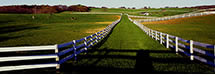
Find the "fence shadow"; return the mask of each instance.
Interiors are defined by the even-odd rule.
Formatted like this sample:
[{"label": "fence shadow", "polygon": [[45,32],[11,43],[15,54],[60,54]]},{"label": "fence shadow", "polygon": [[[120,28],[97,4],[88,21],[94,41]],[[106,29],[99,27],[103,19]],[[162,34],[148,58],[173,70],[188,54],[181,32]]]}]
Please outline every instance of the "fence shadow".
[{"label": "fence shadow", "polygon": [[[99,49],[107,40],[112,33],[112,30],[102,41],[93,47],[93,49],[88,50],[88,54],[84,55],[79,55],[78,57],[78,61],[70,61],[61,65],[60,73],[73,74],[73,73],[78,74],[164,74],[162,73],[166,74],[179,73],[179,74],[183,73],[183,74],[187,72],[183,72],[171,71],[167,72],[160,70],[155,70],[156,67],[153,66],[153,62],[169,64],[169,63],[176,64],[180,63],[181,64],[188,64],[193,63],[187,58],[172,57],[168,58],[156,57],[151,56],[152,53],[157,54],[174,54],[175,56],[175,52],[170,50],[143,50],[145,49],[139,50],[134,50],[126,49],[128,50],[114,49],[109,49],[105,48],[103,49]],[[135,64],[131,66],[129,65],[124,65],[127,67],[120,67],[112,66],[112,64],[117,64],[120,63],[125,63],[130,64],[134,63]],[[122,55],[127,52],[131,53],[136,53],[136,55]],[[118,52],[120,54],[110,54],[114,52]],[[118,59],[119,61],[114,62],[113,59]],[[133,61],[131,62],[125,62],[127,61]],[[168,68],[170,67],[166,67],[163,69]],[[120,66],[121,66],[121,64],[117,65]],[[191,72],[194,73],[196,72]],[[95,53],[96,51],[96,55]]]},{"label": "fence shadow", "polygon": [[[153,62],[159,63],[172,64],[179,64],[177,63],[184,64],[190,64],[194,62],[189,61],[189,58],[165,58],[153,57],[149,54],[155,53],[153,54],[175,54],[175,52],[174,51],[158,50],[122,50],[106,49],[97,50],[99,49],[93,49],[88,51],[89,54],[85,55],[81,55],[78,57],[78,61],[69,63],[66,63],[61,66],[61,68],[60,72],[62,73],[66,73],[71,74],[71,73],[82,74],[164,74],[173,74],[178,73],[176,74],[187,73],[185,72],[170,71],[168,72],[162,71],[158,71],[154,69]],[[102,65],[98,66],[98,64],[104,61],[103,59],[110,59],[134,60],[135,66],[132,68],[118,68],[108,65]],[[131,52],[136,53],[136,56],[124,55],[110,55],[111,52],[117,52],[121,53],[126,52]],[[113,62],[108,60],[107,61],[107,63],[112,64],[117,64]],[[100,52],[96,54],[97,55],[91,54],[95,51]],[[83,60],[87,62],[83,63],[82,62]],[[97,59],[98,60],[93,60],[93,59]],[[92,62],[93,63],[88,63],[88,62]],[[165,67],[168,68],[170,67]],[[195,73],[194,71],[193,73]],[[80,62],[82,63],[79,63]],[[82,65],[79,65],[80,64]]]},{"label": "fence shadow", "polygon": [[[25,30],[37,29],[41,28],[37,26],[28,26],[31,24],[24,24],[22,25],[18,25],[8,26],[0,27],[0,34],[6,34],[10,33],[17,32]],[[8,40],[22,37],[27,36],[25,35],[18,35],[16,36],[0,36],[1,40],[0,38],[0,42]]]},{"label": "fence shadow", "polygon": [[20,31],[30,29],[39,29],[39,27],[35,26],[28,26],[32,24],[24,24],[22,25],[16,25],[10,26],[0,27],[0,34],[4,34],[9,33]]}]

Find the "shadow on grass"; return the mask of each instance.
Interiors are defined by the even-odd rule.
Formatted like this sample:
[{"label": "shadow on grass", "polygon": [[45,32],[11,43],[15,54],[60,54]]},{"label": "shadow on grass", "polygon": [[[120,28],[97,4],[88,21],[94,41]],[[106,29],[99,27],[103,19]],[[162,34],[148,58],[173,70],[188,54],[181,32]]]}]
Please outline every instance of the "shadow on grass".
[{"label": "shadow on grass", "polygon": [[22,25],[16,25],[10,26],[0,27],[0,34],[3,34],[15,32],[26,30],[28,30],[31,29],[29,30],[34,29],[39,29],[39,27],[35,26],[30,26],[33,24],[24,24]]},{"label": "shadow on grass", "polygon": [[17,36],[13,37],[5,36],[0,36],[1,40],[0,38],[0,42],[5,41],[12,39],[14,39],[19,38],[24,36]]},{"label": "shadow on grass", "polygon": [[0,25],[7,24],[11,22],[13,22],[13,20],[6,20],[4,21],[0,21]]},{"label": "shadow on grass", "polygon": [[[8,26],[0,27],[0,34],[6,34],[16,32],[27,30],[38,29],[40,28],[36,26],[31,26],[31,24],[24,24],[22,25],[18,25]],[[0,42],[12,39],[21,38],[19,37],[24,37],[24,35],[19,35],[21,36],[0,36],[1,40],[0,38]]]},{"label": "shadow on grass", "polygon": [[[161,74],[165,73],[165,74],[184,73],[188,73],[186,72],[181,72],[171,71],[167,72],[161,71],[155,71],[153,66],[153,62],[159,63],[172,64],[180,64],[187,65],[185,64],[190,64],[194,63],[192,62],[187,58],[181,57],[183,58],[164,58],[154,57],[150,56],[151,53],[156,54],[175,54],[175,53],[171,51],[161,50],[120,50],[106,49],[98,50],[92,49],[94,50],[88,50],[90,51],[89,54],[85,55],[81,55],[78,57],[78,61],[70,63],[66,63],[61,66],[61,73],[69,73],[86,74]],[[104,59],[118,59],[135,60],[135,67],[133,68],[118,68],[110,66],[105,66],[107,65],[101,66],[96,65]],[[108,54],[111,52],[131,52],[135,52],[136,54],[136,56],[123,55],[112,55]],[[89,61],[93,62],[92,61],[94,62],[89,64],[87,63],[80,63],[84,65],[78,65],[82,60],[86,60],[87,58],[87,62]],[[91,53],[92,52],[94,51],[101,52],[95,55]],[[117,64],[111,61],[107,61],[107,63],[113,64]],[[95,61],[93,61],[93,59],[98,59]],[[104,52],[106,53],[101,53]],[[168,68],[170,67],[165,67]],[[191,72],[194,73],[196,72]]]},{"label": "shadow on grass", "polygon": [[[153,54],[163,54],[161,55],[167,54],[171,54],[175,55],[175,52],[170,50],[143,50],[145,49],[139,50],[134,50],[126,49],[128,50],[114,49],[106,49],[108,48],[103,49],[99,49],[107,40],[112,32],[110,32],[102,41],[93,47],[93,49],[89,50],[88,49],[88,54],[84,55],[79,55],[78,57],[78,61],[70,61],[61,65],[60,73],[73,74],[164,74],[173,74],[178,73],[176,74],[186,73],[190,73],[188,72],[178,72],[174,70],[165,71],[161,70],[156,70],[154,69],[158,67],[154,67],[153,64],[154,62],[158,63],[170,64],[181,64],[183,65],[192,64],[195,62],[191,62],[188,57],[169,57],[165,58],[153,56],[150,55]],[[134,55],[125,55],[125,53],[137,53]],[[163,67],[162,69],[171,68],[169,67]],[[110,54],[114,52],[119,52],[116,54]],[[124,65],[123,63],[128,64],[128,65]],[[129,65],[131,64],[132,64],[135,63],[134,65]],[[197,72],[191,72],[194,73],[199,73]],[[114,60],[118,60],[119,61],[114,61]],[[93,52],[97,52],[96,54]],[[184,69],[182,70],[187,70],[185,69]],[[128,61],[133,61],[131,62]],[[123,65],[122,67],[120,66]]]}]

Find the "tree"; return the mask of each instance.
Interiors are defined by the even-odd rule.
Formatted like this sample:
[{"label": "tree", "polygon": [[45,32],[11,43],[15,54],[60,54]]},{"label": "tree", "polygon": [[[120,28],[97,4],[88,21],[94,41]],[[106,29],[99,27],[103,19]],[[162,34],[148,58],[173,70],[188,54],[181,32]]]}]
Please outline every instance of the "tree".
[{"label": "tree", "polygon": [[126,9],[126,7],[122,6],[123,7],[119,7],[122,9]]}]

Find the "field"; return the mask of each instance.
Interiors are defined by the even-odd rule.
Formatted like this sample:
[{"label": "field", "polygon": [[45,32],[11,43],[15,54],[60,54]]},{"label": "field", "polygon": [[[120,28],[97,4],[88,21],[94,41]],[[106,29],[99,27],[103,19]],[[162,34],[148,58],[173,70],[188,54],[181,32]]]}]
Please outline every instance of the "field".
[{"label": "field", "polygon": [[139,13],[144,12],[148,12],[151,14],[148,16],[158,17],[169,16],[181,14],[192,12],[196,10],[197,9],[185,8],[158,8],[142,9],[127,9],[111,8],[107,9],[97,8],[91,8],[91,12],[102,12],[117,13],[126,13],[130,15],[136,15],[143,16]]},{"label": "field", "polygon": [[34,15],[35,19],[32,18],[33,14],[0,14],[0,47],[11,46],[22,46],[43,45],[48,45],[59,44],[71,41],[75,39],[79,39],[97,32],[101,30],[114,21],[118,19],[119,19],[119,15],[104,15],[100,14],[100,15],[93,14],[87,15],[89,14],[82,15],[84,14],[74,14],[64,13],[61,13],[57,14],[38,14]]},{"label": "field", "polygon": [[78,60],[77,62],[71,61],[67,62],[67,63],[62,65],[62,68],[61,73],[70,73],[85,74],[85,73],[89,74],[94,73],[92,74],[99,73],[105,73],[109,74],[116,73],[121,73],[125,74],[130,73],[153,73],[151,74],[160,73],[214,73],[212,72],[212,68],[208,68],[208,66],[203,66],[197,62],[190,62],[189,57],[185,57],[182,55],[176,55],[174,51],[167,49],[162,45],[158,44],[160,43],[152,39],[134,24],[128,20],[127,16],[124,15],[121,22],[117,25],[107,38],[106,38],[99,44],[93,49],[89,51],[87,55],[83,54],[78,56]]},{"label": "field", "polygon": [[170,20],[164,21],[148,22],[141,23],[148,27],[152,29],[167,33],[173,35],[189,40],[199,41],[200,42],[212,44],[215,44],[215,29],[214,31],[215,25],[215,20],[214,22],[215,15],[209,15],[205,16],[202,16],[186,18]]},{"label": "field", "polygon": [[[190,62],[189,57],[187,57],[182,54],[176,55],[173,49],[167,49],[162,45],[158,42],[154,40],[147,35],[140,29],[136,25],[129,21],[127,15],[122,15],[122,21],[113,29],[111,33],[98,44],[92,48],[88,49],[88,54],[79,54],[77,62],[72,59],[61,65],[60,73],[75,73],[79,74],[92,73],[109,73],[107,74],[114,73],[161,73],[214,73],[213,68],[194,60]],[[97,32],[103,29],[114,21],[120,18],[120,14],[110,14],[113,13],[127,13],[131,15],[140,15],[140,12],[148,12],[153,13],[149,16],[158,17],[169,16],[173,15],[186,13],[195,11],[195,9],[170,8],[162,9],[113,9],[115,8],[108,9],[92,8],[90,12],[65,12],[53,14],[0,14],[0,47],[17,46],[27,46],[44,45],[48,45],[59,44],[71,41],[75,39],[79,39]],[[214,20],[215,15],[211,15],[207,16],[204,16],[187,18],[170,20],[166,21],[150,22],[144,22],[143,24],[152,29],[167,33],[187,39],[194,39],[192,40],[208,43],[215,44],[215,30],[213,30],[215,21]],[[40,73],[44,72],[47,73],[56,73],[56,68],[49,68],[36,71],[32,70],[27,70],[15,71],[15,73],[27,73],[31,72]],[[36,61],[32,61],[31,63],[38,62],[44,62],[38,60]],[[2,63],[0,66],[5,66]],[[17,52],[17,54],[23,54],[18,52]],[[24,55],[28,54],[30,53],[24,53]],[[8,56],[8,53],[4,54]]]}]

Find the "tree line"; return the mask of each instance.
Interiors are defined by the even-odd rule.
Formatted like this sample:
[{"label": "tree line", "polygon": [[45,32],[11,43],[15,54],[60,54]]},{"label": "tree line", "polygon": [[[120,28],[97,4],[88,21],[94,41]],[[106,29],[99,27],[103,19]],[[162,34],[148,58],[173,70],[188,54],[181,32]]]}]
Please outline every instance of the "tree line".
[{"label": "tree line", "polygon": [[49,13],[57,13],[65,11],[69,11],[80,12],[89,12],[90,10],[90,8],[86,6],[80,5],[74,5],[70,6],[60,5],[53,6],[45,5],[12,5],[10,6],[0,6],[0,13],[17,13],[30,14],[34,14]]}]

